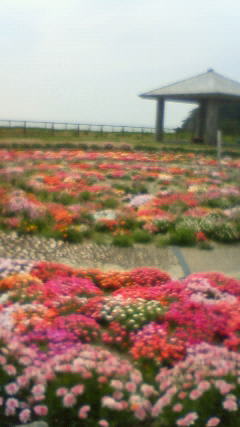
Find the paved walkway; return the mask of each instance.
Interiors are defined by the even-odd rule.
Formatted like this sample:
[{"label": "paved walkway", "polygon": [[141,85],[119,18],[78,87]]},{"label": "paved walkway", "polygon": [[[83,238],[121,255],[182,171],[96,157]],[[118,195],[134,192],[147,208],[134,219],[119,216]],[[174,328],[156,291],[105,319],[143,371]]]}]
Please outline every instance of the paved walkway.
[{"label": "paved walkway", "polygon": [[184,268],[186,264],[188,269],[191,273],[196,272],[201,272],[216,271],[221,272],[226,274],[240,279],[240,244],[228,245],[218,244],[214,244],[214,249],[210,250],[202,250],[195,248],[181,248],[179,249],[184,260],[185,264],[182,265],[179,259],[179,263]]}]

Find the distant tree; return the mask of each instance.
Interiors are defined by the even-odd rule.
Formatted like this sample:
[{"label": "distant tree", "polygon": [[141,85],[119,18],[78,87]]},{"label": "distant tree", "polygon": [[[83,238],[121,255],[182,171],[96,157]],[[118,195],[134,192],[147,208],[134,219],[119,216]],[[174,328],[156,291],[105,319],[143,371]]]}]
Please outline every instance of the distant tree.
[{"label": "distant tree", "polygon": [[[219,128],[226,134],[231,135],[235,135],[240,133],[240,103],[228,103],[220,105],[219,110]],[[182,126],[177,129],[183,131],[188,131],[193,132],[194,130],[198,112],[198,108],[194,108],[189,114],[187,118],[183,121]]]}]

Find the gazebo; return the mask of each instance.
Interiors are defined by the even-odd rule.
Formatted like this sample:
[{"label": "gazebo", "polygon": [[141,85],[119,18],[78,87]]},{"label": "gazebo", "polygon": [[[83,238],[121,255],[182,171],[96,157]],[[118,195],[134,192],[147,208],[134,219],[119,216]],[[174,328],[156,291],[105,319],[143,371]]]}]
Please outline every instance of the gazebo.
[{"label": "gazebo", "polygon": [[164,113],[165,101],[195,102],[199,104],[198,114],[198,118],[196,126],[196,136],[207,144],[216,144],[217,140],[218,118],[218,108],[221,103],[234,102],[240,102],[240,83],[227,78],[220,74],[216,73],[213,69],[209,69],[207,72],[145,93],[141,94],[140,97],[148,99],[153,99],[157,100],[156,131],[156,140],[160,141],[163,139],[164,125]]}]

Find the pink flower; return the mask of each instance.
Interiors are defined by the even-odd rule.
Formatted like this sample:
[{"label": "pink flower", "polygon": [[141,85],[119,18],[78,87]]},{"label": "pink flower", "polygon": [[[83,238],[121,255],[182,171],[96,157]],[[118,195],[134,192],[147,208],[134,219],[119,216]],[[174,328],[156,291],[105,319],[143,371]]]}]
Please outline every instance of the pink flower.
[{"label": "pink flower", "polygon": [[189,395],[189,396],[191,400],[195,400],[199,398],[203,394],[201,390],[195,389],[197,390],[192,390],[190,394]]},{"label": "pink flower", "polygon": [[217,426],[220,422],[221,421],[220,419],[216,417],[213,417],[209,419],[206,425],[206,427],[213,427]]},{"label": "pink flower", "polygon": [[37,415],[42,416],[43,416],[47,415],[48,411],[48,410],[47,406],[43,405],[37,405],[34,407],[34,411]]},{"label": "pink flower", "polygon": [[35,395],[34,398],[35,401],[40,401],[45,399],[45,395]]},{"label": "pink flower", "polygon": [[179,426],[183,426],[186,427],[194,424],[198,416],[196,412],[191,412],[184,417],[179,419],[176,424]]},{"label": "pink flower", "polygon": [[58,388],[56,392],[56,395],[62,397],[60,396],[64,396],[67,392],[68,394],[68,389],[64,387],[60,387],[62,388]]},{"label": "pink flower", "polygon": [[129,392],[134,393],[136,390],[136,384],[133,382],[127,382],[125,386],[126,390]]},{"label": "pink flower", "polygon": [[100,383],[107,383],[108,381],[107,377],[103,376],[99,376],[98,381]]},{"label": "pink flower", "polygon": [[122,381],[118,380],[111,380],[110,385],[116,389],[118,390],[122,390],[123,389],[123,385]]},{"label": "pink flower", "polygon": [[13,398],[8,398],[6,401],[6,407],[11,410],[11,409],[15,409],[14,410],[19,407],[19,401],[17,399]]},{"label": "pink flower", "polygon": [[63,401],[64,408],[65,407],[70,407],[74,406],[76,402],[76,398],[74,394],[72,393],[68,393],[64,396]]},{"label": "pink flower", "polygon": [[104,396],[102,399],[102,406],[105,407],[105,406],[111,409],[114,409],[116,405],[116,402],[112,397],[108,396]]},{"label": "pink flower", "polygon": [[134,416],[139,419],[142,420],[144,420],[146,416],[146,413],[143,408],[139,408],[138,410],[134,412]]},{"label": "pink flower", "polygon": [[222,395],[229,393],[229,391],[230,391],[235,388],[232,384],[230,384],[223,380],[217,380],[216,382],[215,380],[215,385],[218,390],[219,390]]},{"label": "pink flower", "polygon": [[18,377],[17,378],[16,380],[20,387],[23,387],[27,385],[29,381],[27,377],[23,375]]},{"label": "pink flower", "polygon": [[180,392],[179,394],[179,398],[183,400],[183,398],[184,400],[187,395],[187,393],[185,392]]},{"label": "pink flower", "polygon": [[176,403],[173,407],[173,411],[176,412],[181,412],[183,408],[183,405],[179,403],[177,405]]},{"label": "pink flower", "polygon": [[156,391],[153,386],[151,386],[147,384],[142,384],[140,388],[141,392],[143,393],[144,397],[148,397],[154,394],[156,394]]},{"label": "pink flower", "polygon": [[113,397],[115,400],[119,400],[123,398],[123,393],[120,391],[116,391],[113,393]]},{"label": "pink flower", "polygon": [[98,422],[99,426],[104,427],[109,427],[109,424],[107,420],[101,419],[103,420],[101,420]]},{"label": "pink flower", "polygon": [[16,375],[17,372],[15,367],[12,365],[5,365],[3,368],[8,375]]},{"label": "pink flower", "polygon": [[34,396],[38,395],[42,395],[45,391],[45,386],[42,384],[39,384],[35,385],[32,389],[32,394],[36,395]]},{"label": "pink flower", "polygon": [[73,393],[75,395],[79,395],[83,394],[84,390],[84,385],[82,384],[78,384],[80,385],[77,385],[71,388],[71,393]]},{"label": "pink flower", "polygon": [[210,386],[211,388],[211,383],[210,385],[209,381],[204,380],[202,381],[198,384],[198,389],[204,391],[209,390]]},{"label": "pink flower", "polygon": [[238,409],[238,408],[237,404],[235,400],[231,398],[226,398],[224,402],[223,403],[224,410],[225,409],[229,411],[237,411]]},{"label": "pink flower", "polygon": [[31,411],[29,409],[25,409],[21,411],[19,415],[19,420],[23,423],[25,423],[29,421],[31,417]]},{"label": "pink flower", "polygon": [[13,383],[10,383],[4,387],[6,391],[9,395],[13,395],[17,393],[19,389],[18,383],[17,385],[14,381]]},{"label": "pink flower", "polygon": [[0,355],[0,365],[4,365],[6,362],[6,358],[4,356]]},{"label": "pink flower", "polygon": [[85,405],[81,407],[78,413],[79,418],[84,419],[88,417],[88,413],[90,409],[90,406],[89,405]]},{"label": "pink flower", "polygon": [[16,409],[14,408],[5,408],[5,411],[4,412],[6,416],[10,416],[15,415],[16,411]]}]

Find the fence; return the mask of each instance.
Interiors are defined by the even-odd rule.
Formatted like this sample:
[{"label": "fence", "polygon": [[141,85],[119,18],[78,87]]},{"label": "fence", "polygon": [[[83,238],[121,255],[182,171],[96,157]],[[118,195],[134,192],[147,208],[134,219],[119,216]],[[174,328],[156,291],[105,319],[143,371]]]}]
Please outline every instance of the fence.
[{"label": "fence", "polygon": [[155,128],[150,127],[146,127],[123,125],[94,124],[64,122],[48,121],[38,121],[16,120],[0,120],[0,128],[5,129],[22,129],[23,134],[27,134],[28,130],[32,129],[37,130],[44,130],[49,132],[54,135],[58,131],[71,131],[78,136],[82,132],[112,133],[121,133],[123,136],[125,133],[152,134],[155,132]]}]

